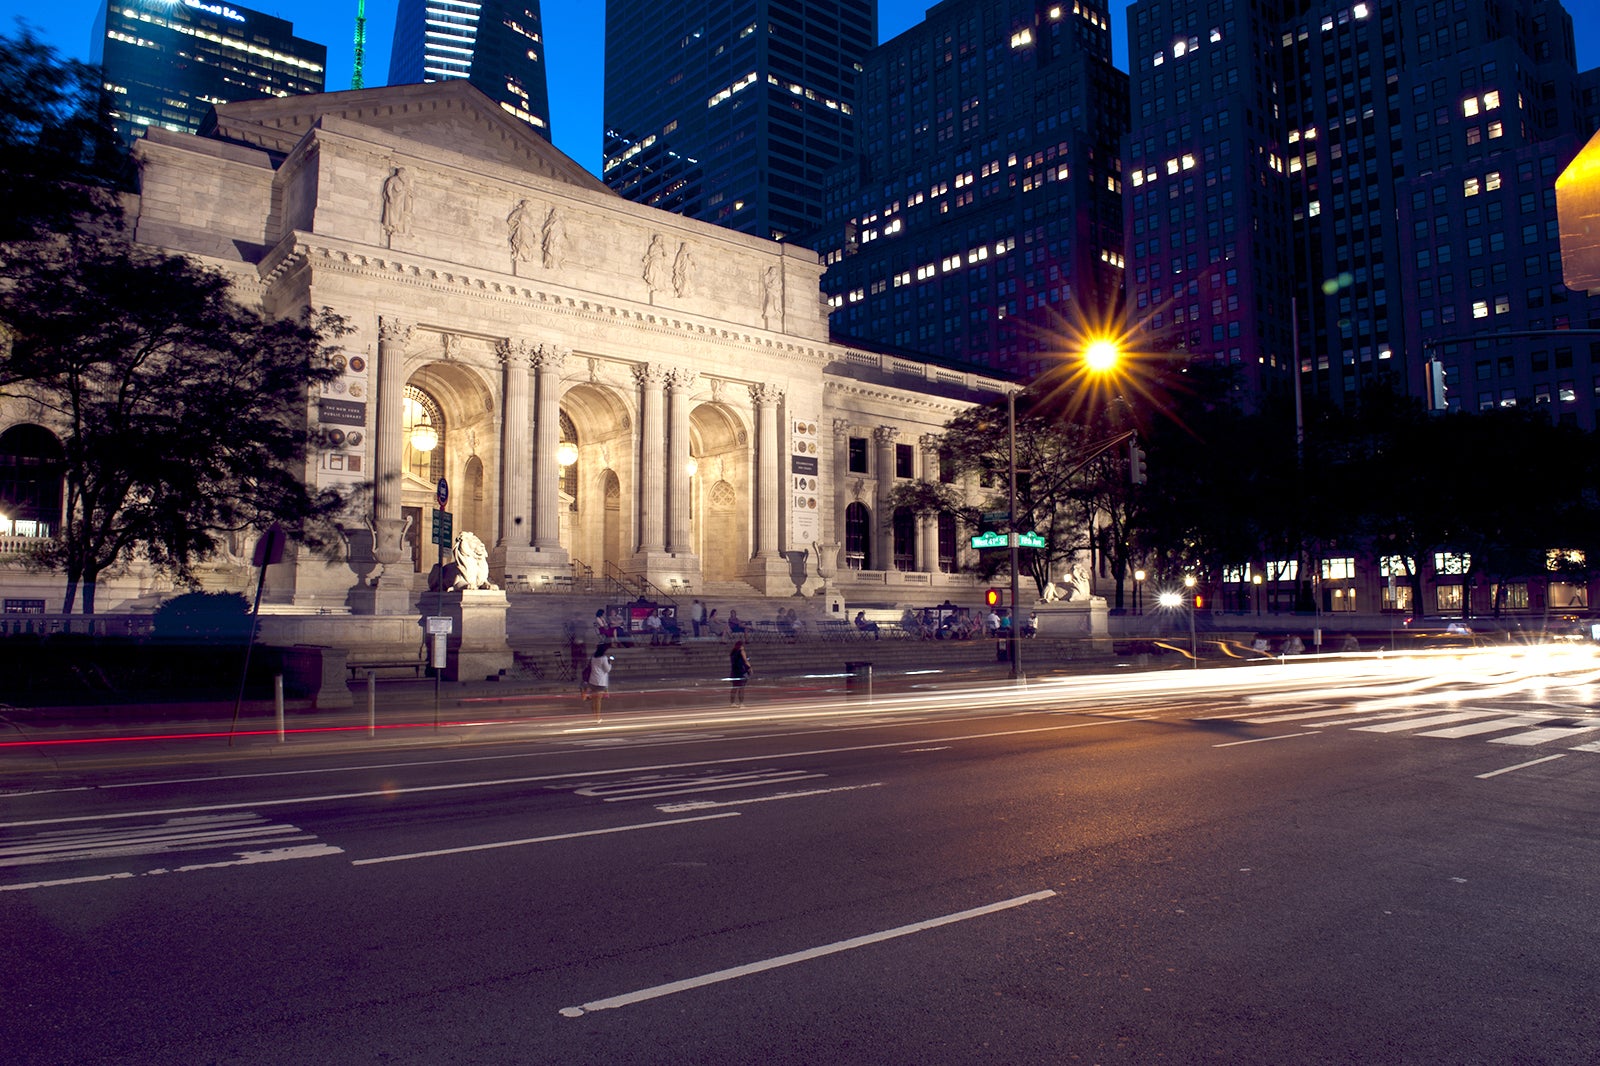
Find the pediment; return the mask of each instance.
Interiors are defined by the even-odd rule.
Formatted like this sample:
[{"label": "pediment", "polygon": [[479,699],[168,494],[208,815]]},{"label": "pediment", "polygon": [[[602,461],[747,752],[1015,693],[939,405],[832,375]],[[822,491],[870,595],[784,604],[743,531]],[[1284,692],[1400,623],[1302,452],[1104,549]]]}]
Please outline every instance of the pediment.
[{"label": "pediment", "polygon": [[198,135],[249,145],[286,156],[307,133],[332,118],[377,130],[408,141],[511,167],[593,191],[609,192],[607,187],[580,165],[464,80],[439,82],[217,104]]}]

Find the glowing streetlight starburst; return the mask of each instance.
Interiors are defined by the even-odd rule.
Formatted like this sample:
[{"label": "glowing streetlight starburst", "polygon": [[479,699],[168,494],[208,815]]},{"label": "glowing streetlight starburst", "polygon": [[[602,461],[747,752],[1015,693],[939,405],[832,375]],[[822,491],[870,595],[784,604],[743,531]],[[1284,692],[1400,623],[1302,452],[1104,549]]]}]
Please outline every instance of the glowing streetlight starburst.
[{"label": "glowing streetlight starburst", "polygon": [[1084,361],[1089,370],[1099,373],[1107,372],[1115,368],[1121,357],[1121,350],[1114,340],[1103,338],[1093,340],[1085,349],[1083,355]]}]

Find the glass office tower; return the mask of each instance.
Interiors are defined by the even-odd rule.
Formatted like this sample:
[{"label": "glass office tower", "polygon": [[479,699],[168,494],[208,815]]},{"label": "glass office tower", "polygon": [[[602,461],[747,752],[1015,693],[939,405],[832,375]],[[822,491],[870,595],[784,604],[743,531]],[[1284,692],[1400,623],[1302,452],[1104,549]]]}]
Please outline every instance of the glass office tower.
[{"label": "glass office tower", "polygon": [[467,80],[506,111],[530,124],[546,141],[550,139],[550,116],[543,35],[539,0],[399,0],[388,79],[392,85],[425,83],[455,78]]},{"label": "glass office tower", "polygon": [[110,121],[123,140],[135,140],[146,126],[156,126],[179,132],[195,132],[213,104],[324,91],[327,47],[294,36],[291,22],[235,5],[192,0],[105,0],[97,14],[91,58],[101,69],[110,99]]},{"label": "glass office tower", "polygon": [[730,3],[607,0],[603,180],[628,199],[762,237],[781,240],[813,231],[822,220],[821,189],[825,173],[854,152],[854,81],[861,61],[876,41],[876,5],[870,0],[734,0]]}]

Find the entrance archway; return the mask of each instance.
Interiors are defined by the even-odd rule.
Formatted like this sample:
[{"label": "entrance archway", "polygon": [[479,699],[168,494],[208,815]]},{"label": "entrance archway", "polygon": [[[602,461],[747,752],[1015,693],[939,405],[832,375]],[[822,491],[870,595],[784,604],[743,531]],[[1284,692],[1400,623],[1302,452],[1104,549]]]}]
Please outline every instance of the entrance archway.
[{"label": "entrance archway", "polygon": [[693,409],[690,416],[690,451],[695,463],[695,474],[691,481],[691,542],[700,561],[704,582],[741,581],[752,552],[751,530],[752,472],[749,454],[749,428],[734,409],[718,403],[703,403]]},{"label": "entrance archway", "polygon": [[[429,536],[432,510],[437,507],[436,489],[439,477],[447,479],[452,492],[447,507],[454,516],[454,533],[471,531],[491,547],[498,541],[499,532],[487,469],[498,463],[498,431],[494,419],[496,404],[493,391],[474,369],[457,362],[432,362],[412,372],[404,391],[401,500],[403,513],[412,520],[407,534],[414,570],[426,574],[438,558]],[[433,448],[423,448],[430,431],[435,438]]]},{"label": "entrance archway", "polygon": [[586,566],[596,575],[604,574],[607,563],[623,568],[636,545],[636,508],[633,501],[634,465],[633,417],[625,398],[604,384],[585,382],[573,386],[561,397],[559,436],[573,462],[561,467],[559,504],[565,511],[560,527],[561,543],[575,564]]}]

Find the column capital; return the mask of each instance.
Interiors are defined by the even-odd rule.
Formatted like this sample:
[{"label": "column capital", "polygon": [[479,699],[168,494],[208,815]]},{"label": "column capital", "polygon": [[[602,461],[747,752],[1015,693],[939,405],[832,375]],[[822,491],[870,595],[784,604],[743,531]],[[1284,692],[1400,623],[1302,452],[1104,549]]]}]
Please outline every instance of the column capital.
[{"label": "column capital", "polygon": [[920,436],[918,442],[923,452],[936,455],[941,447],[942,439],[940,435],[929,433],[925,433]]},{"label": "column capital", "polygon": [[555,370],[559,371],[571,353],[570,348],[552,344],[529,345],[528,351],[532,365],[541,370]]},{"label": "column capital", "polygon": [[674,391],[687,391],[695,382],[699,376],[697,372],[688,368],[673,368],[667,372],[667,383]]},{"label": "column capital", "polygon": [[527,369],[532,363],[532,352],[529,345],[526,341],[509,339],[503,339],[496,345],[496,352],[502,364],[508,368],[515,369]]},{"label": "column capital", "polygon": [[380,316],[378,325],[380,341],[387,343],[395,343],[404,344],[408,342],[414,328],[412,324],[391,316]]},{"label": "column capital", "polygon": [[838,418],[833,419],[833,433],[836,438],[843,438],[849,436],[852,428],[852,424],[848,419]]},{"label": "column capital", "polygon": [[760,382],[749,386],[749,390],[752,401],[757,407],[778,404],[784,399],[784,390],[768,382]]},{"label": "column capital", "polygon": [[883,425],[874,428],[873,433],[874,439],[880,444],[886,444],[894,441],[900,436],[900,427]]},{"label": "column capital", "polygon": [[631,372],[637,384],[647,388],[661,388],[667,380],[668,374],[667,369],[659,364],[639,363],[632,365]]}]

